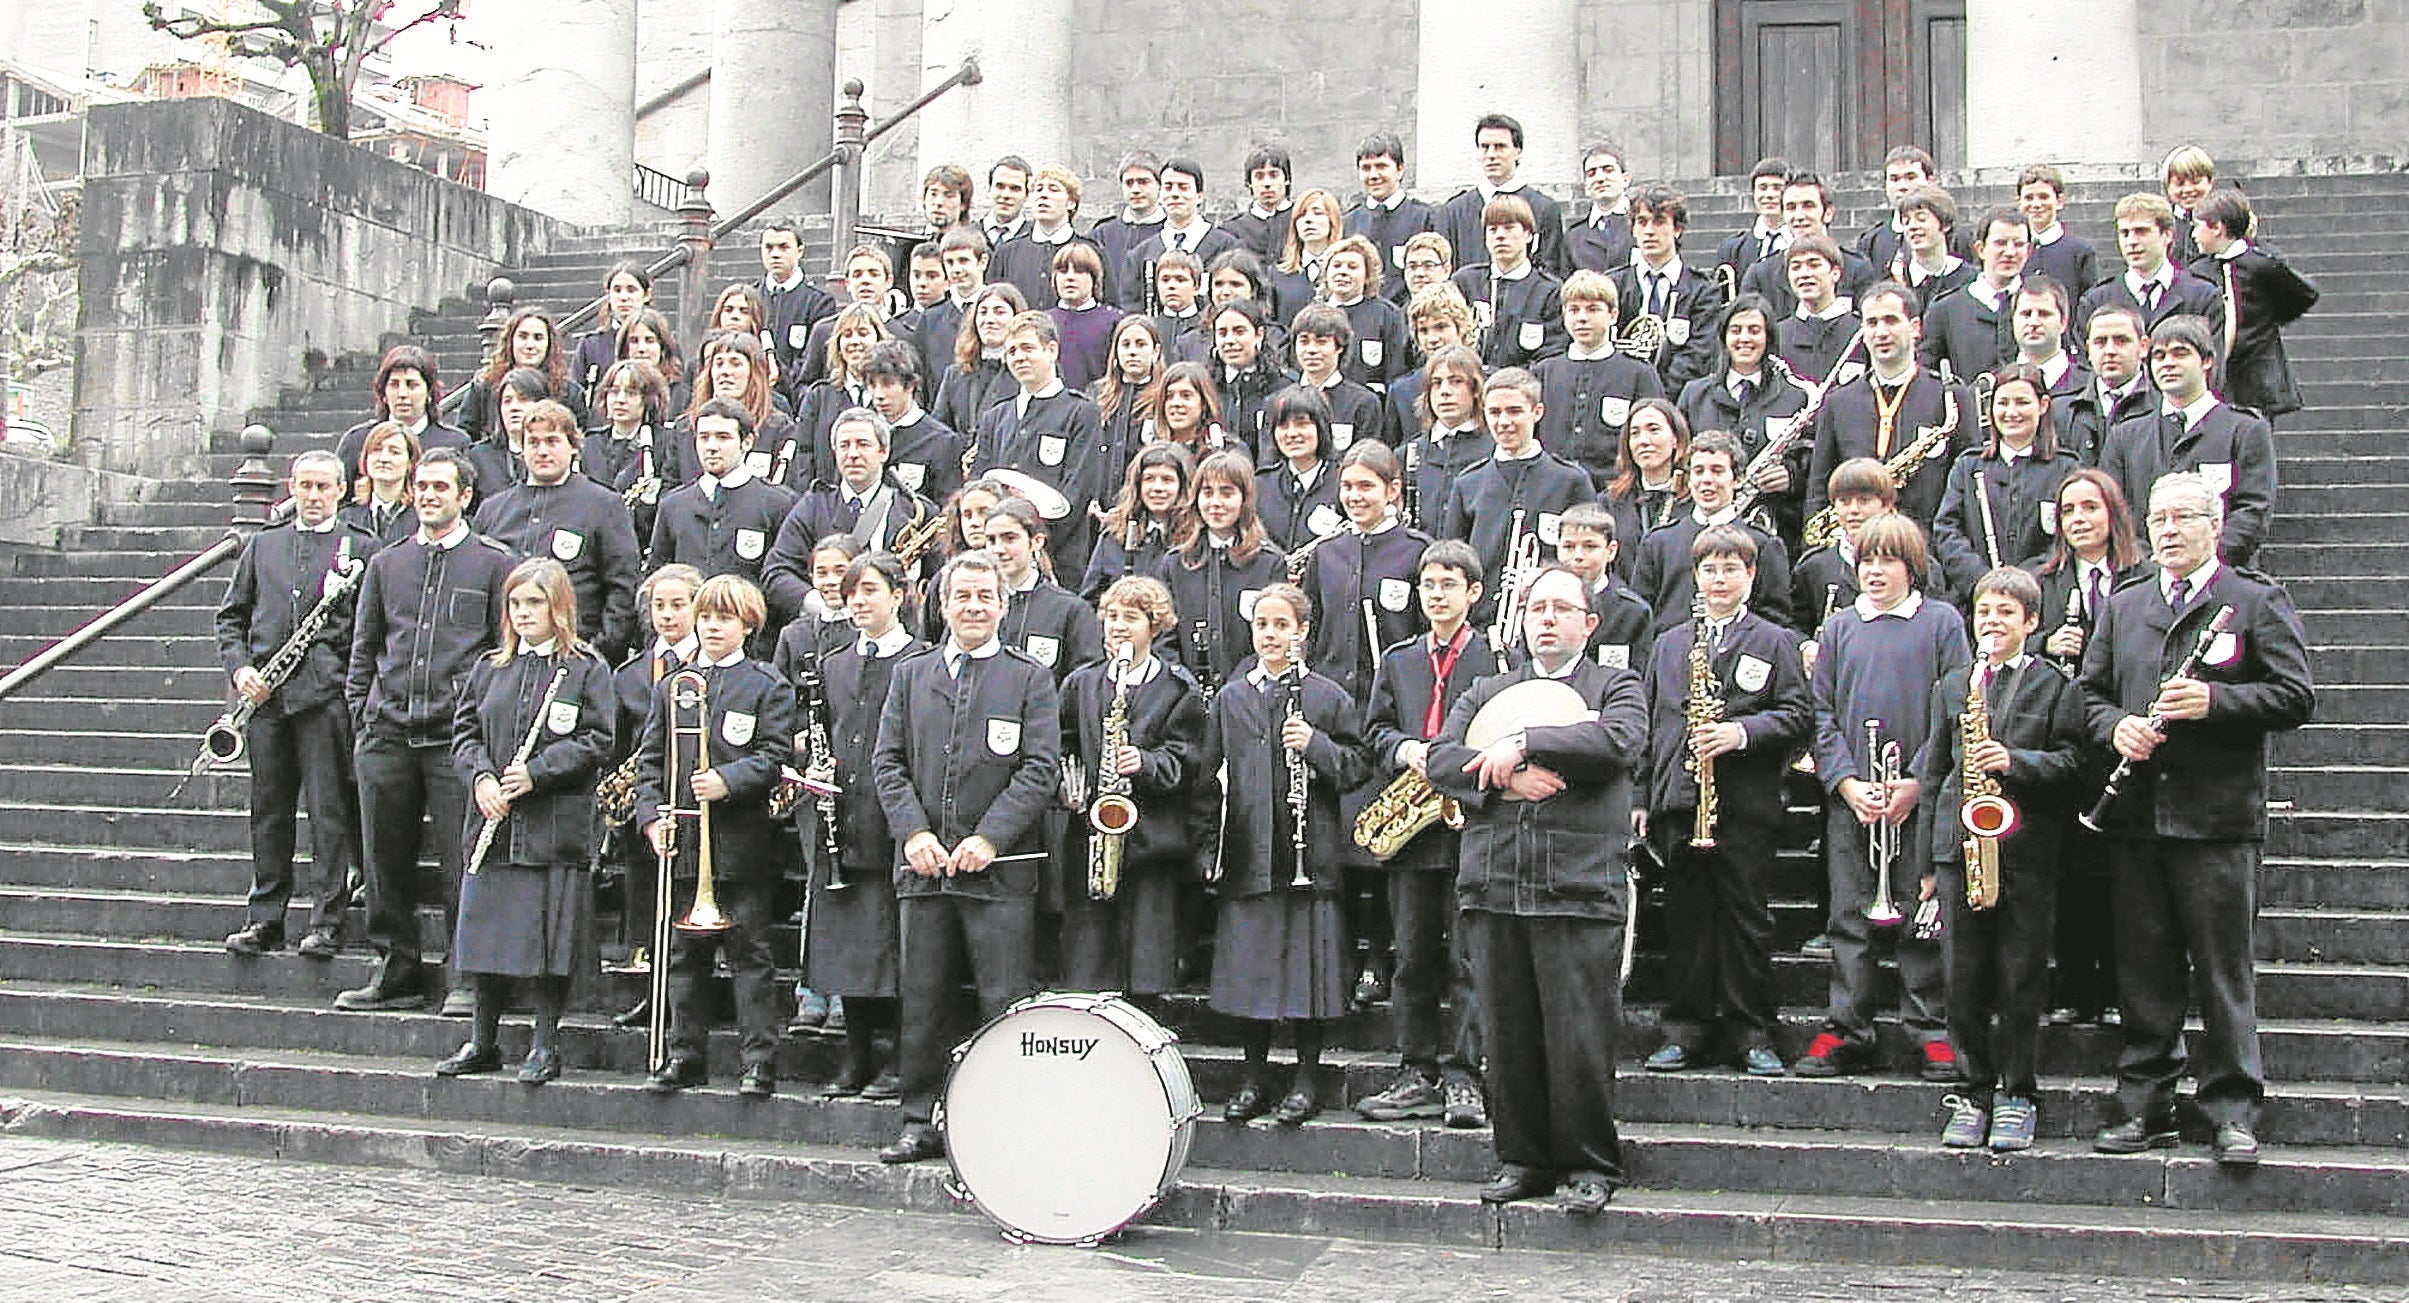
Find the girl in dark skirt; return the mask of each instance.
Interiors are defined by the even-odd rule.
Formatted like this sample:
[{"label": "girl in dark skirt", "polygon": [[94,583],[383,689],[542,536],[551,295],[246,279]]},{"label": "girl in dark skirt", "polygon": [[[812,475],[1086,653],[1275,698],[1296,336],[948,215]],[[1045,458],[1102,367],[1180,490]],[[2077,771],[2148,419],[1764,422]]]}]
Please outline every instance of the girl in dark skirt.
[{"label": "girl in dark skirt", "polygon": [[477,663],[463,685],[454,721],[453,764],[476,802],[462,831],[467,851],[451,963],[474,982],[472,1038],[435,1068],[442,1077],[500,1070],[498,1030],[509,978],[532,981],[536,1010],[532,1047],[517,1076],[536,1085],[559,1077],[558,1022],[592,922],[592,890],[588,873],[595,816],[593,786],[611,746],[616,697],[609,666],[576,638],[576,599],[566,572],[556,560],[523,561],[508,577],[499,649]]},{"label": "girl in dark skirt", "polygon": [[[892,553],[876,552],[852,560],[840,585],[856,638],[824,656],[823,669],[830,757],[813,775],[835,783],[841,864],[827,878],[814,877],[805,955],[808,987],[844,1002],[846,1064],[824,1093],[832,1097],[896,1098],[896,1072],[879,1068],[875,1038],[895,1031],[898,990],[898,919],[892,869],[898,859],[870,772],[881,712],[898,662],[928,647],[899,622],[907,591],[903,564]],[[777,668],[791,680],[809,630],[799,621],[789,627],[778,651]],[[805,821],[817,816],[808,801],[799,813]],[[818,837],[816,828],[804,828],[805,837]]]},{"label": "girl in dark skirt", "polygon": [[[1063,690],[1063,765],[1078,774],[1079,801],[1070,816],[1062,940],[1065,985],[1075,989],[1122,992],[1141,999],[1171,990],[1176,983],[1179,896],[1193,850],[1187,826],[1188,798],[1206,726],[1206,700],[1193,675],[1153,651],[1153,641],[1178,627],[1169,593],[1158,580],[1135,575],[1115,581],[1099,603],[1108,661],[1074,670]],[[1095,882],[1095,834],[1087,816],[1107,770],[1128,779],[1128,794],[1138,811],[1135,827],[1122,836],[1116,884]],[[1104,728],[1117,693],[1126,692],[1126,739],[1114,754],[1105,752]],[[1110,895],[1098,899],[1099,886],[1110,887]]]},{"label": "girl in dark skirt", "polygon": [[[1347,1002],[1338,795],[1365,780],[1358,710],[1336,683],[1304,669],[1298,658],[1310,633],[1310,603],[1293,585],[1277,582],[1258,596],[1250,620],[1256,655],[1216,696],[1199,774],[1225,773],[1218,785],[1208,778],[1199,787],[1219,804],[1217,856],[1206,862],[1221,896],[1210,997],[1213,1010],[1248,1021],[1240,1036],[1246,1062],[1241,1087],[1224,1108],[1225,1121],[1245,1122],[1269,1112],[1282,1124],[1297,1125],[1319,1112],[1318,1070],[1324,1020],[1340,1017]],[[1274,1111],[1264,1088],[1273,1029],[1281,1019],[1293,1022],[1299,1060],[1290,1090]],[[1301,836],[1293,809],[1293,765],[1305,770],[1305,812]]]}]

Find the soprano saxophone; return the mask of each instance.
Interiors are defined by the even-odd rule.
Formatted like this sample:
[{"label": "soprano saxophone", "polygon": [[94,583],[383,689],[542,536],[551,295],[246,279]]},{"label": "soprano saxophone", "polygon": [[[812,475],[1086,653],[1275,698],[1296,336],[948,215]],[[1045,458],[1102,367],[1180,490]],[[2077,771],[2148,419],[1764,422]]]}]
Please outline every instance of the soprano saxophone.
[{"label": "soprano saxophone", "polygon": [[[1693,602],[1694,633],[1687,660],[1688,678],[1684,710],[1685,733],[1693,734],[1699,729],[1724,722],[1725,703],[1713,670],[1704,598],[1702,593]],[[1700,756],[1692,745],[1685,749],[1685,768],[1695,780],[1698,795],[1689,845],[1694,848],[1711,848],[1717,845],[1715,835],[1719,806],[1715,760],[1711,757]]]}]

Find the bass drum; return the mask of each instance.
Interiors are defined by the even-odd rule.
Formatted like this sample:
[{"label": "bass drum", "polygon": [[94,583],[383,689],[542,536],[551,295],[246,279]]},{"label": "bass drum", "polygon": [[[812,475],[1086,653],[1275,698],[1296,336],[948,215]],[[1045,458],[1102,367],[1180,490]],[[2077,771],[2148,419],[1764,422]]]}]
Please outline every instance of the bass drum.
[{"label": "bass drum", "polygon": [[1016,1242],[1092,1245],[1141,1217],[1171,1188],[1185,1164],[1200,1104],[1175,1036],[1134,1006],[1116,996],[1049,992],[1021,1001],[958,1046],[936,1117],[953,1171],[953,1196],[971,1202]]}]

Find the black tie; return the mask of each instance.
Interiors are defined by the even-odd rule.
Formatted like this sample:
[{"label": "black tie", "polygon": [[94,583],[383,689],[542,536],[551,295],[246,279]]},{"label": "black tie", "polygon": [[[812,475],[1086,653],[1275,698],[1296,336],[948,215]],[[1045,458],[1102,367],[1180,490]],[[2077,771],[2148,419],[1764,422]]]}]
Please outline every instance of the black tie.
[{"label": "black tie", "polygon": [[863,506],[862,498],[846,497],[841,504],[840,519],[847,531],[857,526],[861,518]]},{"label": "black tie", "polygon": [[2097,620],[2103,596],[2105,571],[2101,569],[2093,569],[2089,577],[2089,591],[2087,603],[2087,613],[2092,620]]},{"label": "black tie", "polygon": [[2161,290],[2159,283],[2152,281],[2144,285],[2144,294],[2145,308],[2148,313],[2154,315],[2158,306]]},{"label": "black tie", "polygon": [[1651,273],[1647,311],[1661,318],[1666,315],[1666,277],[1659,273]]},{"label": "black tie", "polygon": [[2170,610],[2180,614],[2189,602],[2191,587],[2187,577],[2178,577],[2172,582],[2169,600]]},{"label": "black tie", "polygon": [[1757,382],[1747,379],[1737,381],[1736,394],[1740,408],[1744,410],[1750,405],[1757,392]]}]

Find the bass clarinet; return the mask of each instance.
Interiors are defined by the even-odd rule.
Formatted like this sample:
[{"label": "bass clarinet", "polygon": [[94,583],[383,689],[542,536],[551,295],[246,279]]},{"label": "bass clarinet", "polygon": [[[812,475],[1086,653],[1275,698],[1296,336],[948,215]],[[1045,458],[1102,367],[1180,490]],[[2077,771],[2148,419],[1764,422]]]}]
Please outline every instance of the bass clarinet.
[{"label": "bass clarinet", "polygon": [[[258,671],[270,695],[288,681],[305,661],[310,647],[333,618],[342,600],[358,587],[364,577],[367,563],[351,555],[351,540],[347,537],[340,540],[330,579],[317,603],[298,621],[292,633]],[[244,757],[247,747],[245,728],[259,706],[246,698],[241,698],[206,729],[198,755],[168,798],[172,802],[190,782],[212,766],[237,763]]]}]

